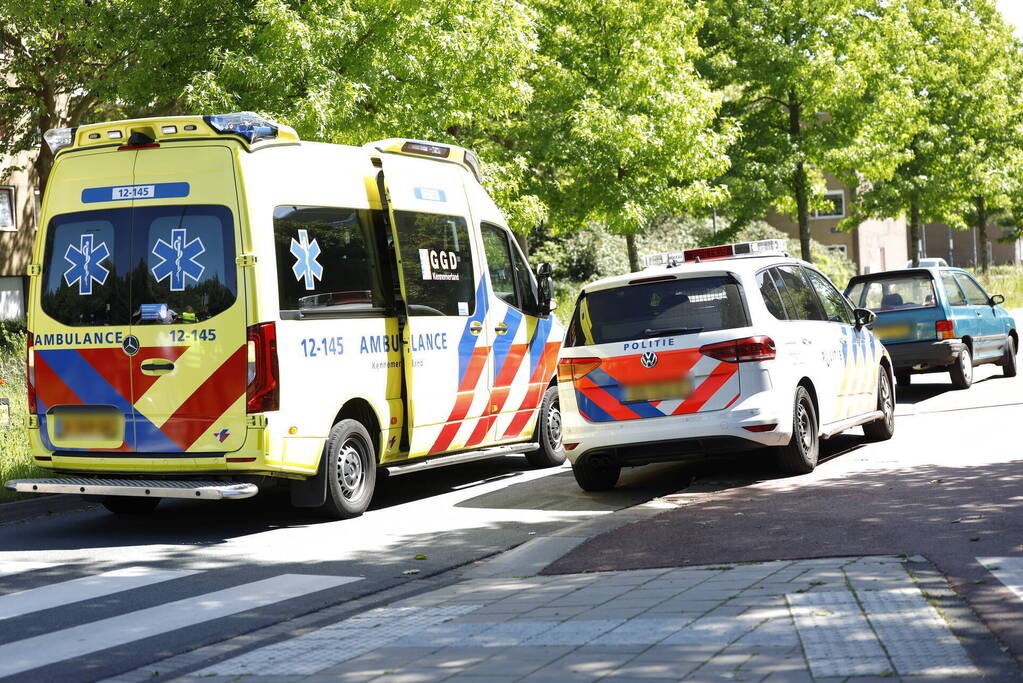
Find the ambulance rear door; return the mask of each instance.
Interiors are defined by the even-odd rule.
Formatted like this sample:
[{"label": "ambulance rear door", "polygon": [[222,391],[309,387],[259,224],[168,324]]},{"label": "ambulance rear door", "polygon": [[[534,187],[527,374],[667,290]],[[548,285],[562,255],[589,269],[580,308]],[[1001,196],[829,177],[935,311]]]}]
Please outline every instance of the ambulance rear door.
[{"label": "ambulance rear door", "polygon": [[246,324],[244,292],[236,259],[241,236],[233,150],[222,145],[140,149],[135,166],[134,185],[138,190],[134,201],[131,261],[131,336],[138,349],[130,357],[137,452],[203,454],[235,451],[243,445],[246,434]]},{"label": "ambulance rear door", "polygon": [[488,317],[490,299],[472,231],[472,220],[463,184],[466,171],[454,164],[388,154],[382,155],[385,188],[403,298],[407,314],[403,337],[409,420],[410,458],[464,449],[479,418],[486,412],[492,375],[488,366],[494,331]]}]

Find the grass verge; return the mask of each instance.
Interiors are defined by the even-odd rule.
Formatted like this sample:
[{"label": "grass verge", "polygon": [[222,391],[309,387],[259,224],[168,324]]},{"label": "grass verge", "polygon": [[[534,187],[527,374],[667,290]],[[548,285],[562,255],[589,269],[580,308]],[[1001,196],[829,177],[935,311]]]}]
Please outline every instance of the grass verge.
[{"label": "grass verge", "polygon": [[[20,326],[0,323],[0,396],[9,400],[11,421],[9,425],[0,425],[0,484],[12,479],[45,475],[44,471],[34,466],[29,449],[25,426],[27,419],[26,381],[24,360],[26,337],[25,332]],[[0,488],[0,503],[28,496]]]},{"label": "grass verge", "polygon": [[1023,308],[1023,266],[992,266],[986,274],[976,270],[975,274],[982,285],[989,294],[1002,294],[1006,300],[1002,306],[1009,310]]}]

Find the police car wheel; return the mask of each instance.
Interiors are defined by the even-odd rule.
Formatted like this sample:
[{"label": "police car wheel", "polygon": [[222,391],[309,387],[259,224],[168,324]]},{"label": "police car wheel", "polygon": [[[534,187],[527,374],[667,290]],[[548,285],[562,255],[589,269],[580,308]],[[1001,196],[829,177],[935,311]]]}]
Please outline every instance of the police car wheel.
[{"label": "police car wheel", "polygon": [[894,433],[894,423],[895,397],[891,387],[891,382],[886,369],[880,368],[878,391],[878,402],[877,409],[883,413],[883,417],[873,422],[863,425],[863,429],[866,436],[873,441],[881,441],[890,439]]},{"label": "police car wheel", "polygon": [[565,462],[566,457],[562,439],[562,421],[557,386],[551,386],[545,391],[539,413],[536,433],[540,448],[526,454],[526,458],[531,466],[541,468],[558,466]]},{"label": "police car wheel", "polygon": [[972,385],[973,377],[973,367],[972,354],[970,349],[967,345],[962,351],[950,371],[950,375],[953,386],[957,389],[967,389]]},{"label": "police car wheel", "polygon": [[794,474],[804,474],[812,472],[817,465],[819,453],[819,440],[817,420],[813,403],[806,389],[801,386],[796,390],[793,412],[793,433],[789,444],[777,448],[775,454],[777,464],[783,471]]},{"label": "police car wheel", "polygon": [[1001,365],[1003,372],[1003,376],[1008,377],[1015,377],[1017,374],[1016,345],[1013,337],[1010,336],[1007,340],[1003,353],[1003,358]]},{"label": "police car wheel", "polygon": [[621,466],[596,466],[583,463],[574,463],[572,467],[573,474],[580,488],[586,491],[603,491],[613,489],[620,476]]},{"label": "police car wheel", "polygon": [[344,519],[359,516],[367,509],[374,491],[376,475],[376,458],[370,435],[362,424],[354,420],[346,419],[337,423],[331,430],[324,448],[324,462],[326,478],[327,494],[324,511],[333,518]]},{"label": "police car wheel", "polygon": [[110,512],[117,514],[139,515],[153,512],[159,504],[161,499],[153,497],[121,496],[104,496],[101,501],[102,505]]}]

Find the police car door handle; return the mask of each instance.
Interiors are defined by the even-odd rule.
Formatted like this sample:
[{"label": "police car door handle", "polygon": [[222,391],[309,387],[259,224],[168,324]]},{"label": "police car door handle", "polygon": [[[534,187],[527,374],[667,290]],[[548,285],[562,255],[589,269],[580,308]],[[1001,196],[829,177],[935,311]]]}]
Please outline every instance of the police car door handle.
[{"label": "police car door handle", "polygon": [[469,326],[469,330],[471,334],[475,335],[479,335],[483,329],[483,324],[479,321],[472,321]]},{"label": "police car door handle", "polygon": [[495,331],[498,335],[502,335],[507,333],[508,329],[508,325],[503,322],[494,327]]},{"label": "police car door handle", "polygon": [[807,338],[803,338],[801,342],[805,345],[811,345],[812,343],[812,341],[811,340]]}]

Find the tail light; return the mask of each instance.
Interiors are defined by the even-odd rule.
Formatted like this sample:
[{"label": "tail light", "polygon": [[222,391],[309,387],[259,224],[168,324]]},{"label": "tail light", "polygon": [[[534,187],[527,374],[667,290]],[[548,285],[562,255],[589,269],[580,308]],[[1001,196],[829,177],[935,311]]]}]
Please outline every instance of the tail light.
[{"label": "tail light", "polygon": [[596,357],[587,357],[585,358],[564,358],[559,361],[558,368],[558,378],[559,382],[568,383],[573,383],[581,379],[586,375],[601,366],[601,359]]},{"label": "tail light", "polygon": [[953,321],[948,320],[940,320],[935,322],[936,335],[938,339],[951,339],[955,337]]},{"label": "tail light", "polygon": [[28,414],[37,414],[37,408],[35,381],[34,348],[34,336],[30,331],[27,336],[26,357],[26,378],[27,388]]},{"label": "tail light", "polygon": [[249,326],[247,333],[247,400],[246,407],[247,413],[257,413],[275,411],[279,409],[279,372],[275,323],[271,322]]},{"label": "tail light", "polygon": [[776,347],[774,341],[768,336],[754,336],[726,342],[705,345],[700,348],[700,353],[721,361],[733,363],[763,361],[776,359]]}]

